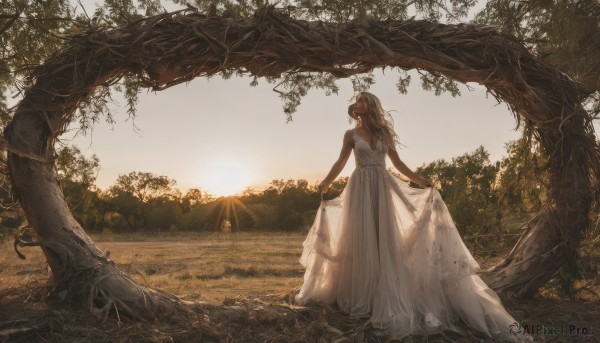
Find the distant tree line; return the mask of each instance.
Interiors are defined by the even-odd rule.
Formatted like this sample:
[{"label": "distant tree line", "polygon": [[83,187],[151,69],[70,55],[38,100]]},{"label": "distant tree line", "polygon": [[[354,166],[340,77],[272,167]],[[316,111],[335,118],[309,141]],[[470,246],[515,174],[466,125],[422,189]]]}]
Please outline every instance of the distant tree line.
[{"label": "distant tree line", "polygon": [[[119,176],[114,184],[104,191],[95,184],[101,161],[94,155],[87,159],[77,147],[65,146],[58,151],[56,165],[66,200],[76,218],[88,232],[98,233],[104,231],[123,232],[219,231],[226,225],[230,231],[292,231],[309,229],[315,216],[321,198],[316,185],[304,180],[273,180],[267,188],[261,191],[247,190],[236,197],[215,197],[200,189],[189,189],[184,193],[176,188],[176,181],[168,177],[146,172],[134,172]],[[544,185],[547,181],[544,161],[537,152],[537,147],[525,137],[507,144],[507,155],[499,161],[491,162],[487,151],[482,147],[449,160],[438,160],[419,167],[417,172],[434,181],[439,188],[461,234],[487,241],[499,241],[510,240],[511,235],[505,234],[518,232],[522,225],[541,205],[545,198]],[[347,182],[347,178],[338,178],[323,197],[329,199],[339,196]],[[1,216],[3,227],[17,227],[21,220],[19,215]]]},{"label": "distant tree line", "polygon": [[[168,177],[146,172],[134,172],[119,176],[114,184],[104,191],[95,186],[96,175],[99,169],[99,160],[95,155],[88,159],[75,147],[65,146],[58,153],[56,165],[65,197],[75,217],[88,232],[101,232],[108,229],[113,232],[166,231],[220,231],[225,223],[229,223],[232,231],[293,231],[309,227],[319,205],[320,196],[315,185],[311,185],[305,180],[273,180],[265,190],[258,192],[248,189],[238,196],[232,197],[216,197],[200,189],[190,189],[183,193],[176,187],[176,181]],[[346,183],[346,178],[341,178],[333,184],[326,197],[334,197],[340,194]]]}]

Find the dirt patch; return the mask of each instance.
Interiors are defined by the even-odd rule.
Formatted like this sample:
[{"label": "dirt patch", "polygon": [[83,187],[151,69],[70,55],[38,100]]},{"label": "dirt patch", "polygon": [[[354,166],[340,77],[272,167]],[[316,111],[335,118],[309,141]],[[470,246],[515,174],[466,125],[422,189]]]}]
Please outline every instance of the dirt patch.
[{"label": "dirt patch", "polygon": [[[49,306],[43,295],[50,289],[39,282],[26,289],[3,290],[0,296],[0,338],[5,342],[107,342],[325,342],[389,342],[385,334],[373,328],[368,320],[354,319],[342,313],[334,306],[321,306],[299,307],[291,304],[294,294],[264,295],[253,298],[228,298],[220,304],[203,303],[199,302],[191,303],[187,314],[154,318],[150,321],[135,321],[123,318],[119,320],[114,315],[104,319],[98,318],[90,313],[75,311],[59,306]],[[521,319],[521,324],[535,330],[539,327],[552,328],[565,327],[565,331],[558,333],[533,332],[537,342],[599,342],[597,331],[600,326],[600,302],[575,302],[538,298],[530,300],[504,300],[507,307],[514,316]],[[489,342],[485,336],[461,325],[468,336],[464,337],[451,332],[427,337],[413,336],[413,342]],[[580,329],[580,334],[568,333],[570,325]],[[581,333],[585,327],[586,334]]]}]

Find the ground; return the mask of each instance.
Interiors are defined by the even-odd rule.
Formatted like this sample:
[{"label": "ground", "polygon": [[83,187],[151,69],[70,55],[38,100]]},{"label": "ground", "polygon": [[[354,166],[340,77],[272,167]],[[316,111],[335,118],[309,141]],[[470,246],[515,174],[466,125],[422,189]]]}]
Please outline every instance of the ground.
[{"label": "ground", "polygon": [[[4,342],[234,342],[385,342],[387,338],[373,329],[367,321],[349,318],[333,307],[297,307],[292,304],[293,294],[302,283],[303,269],[298,262],[305,233],[285,234],[214,234],[179,233],[171,234],[116,235],[108,234],[92,236],[100,248],[110,253],[111,259],[143,285],[177,295],[190,303],[190,311],[148,321],[139,321],[114,316],[99,318],[87,312],[77,312],[55,303],[55,298],[46,296],[52,291],[47,280],[49,274],[40,248],[26,248],[21,250],[27,257],[24,261],[17,258],[11,242],[5,242],[0,247],[0,339]],[[600,342],[600,299],[591,293],[575,301],[560,298],[550,289],[545,289],[531,300],[502,299],[509,312],[541,342]],[[413,342],[486,342],[485,337],[467,330],[468,338],[452,334],[413,338]],[[490,265],[495,261],[478,259],[483,266]]]}]

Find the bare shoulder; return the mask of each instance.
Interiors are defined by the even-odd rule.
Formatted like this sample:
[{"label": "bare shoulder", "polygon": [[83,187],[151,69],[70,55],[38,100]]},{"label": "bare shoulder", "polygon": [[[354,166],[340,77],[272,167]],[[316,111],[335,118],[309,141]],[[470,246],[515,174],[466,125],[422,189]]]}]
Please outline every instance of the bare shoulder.
[{"label": "bare shoulder", "polygon": [[344,135],[344,141],[353,140],[354,134],[354,129],[349,129],[351,130],[347,130]]},{"label": "bare shoulder", "polygon": [[348,145],[353,146],[354,144],[354,130],[352,129],[345,131],[343,142],[344,140],[344,145]]}]

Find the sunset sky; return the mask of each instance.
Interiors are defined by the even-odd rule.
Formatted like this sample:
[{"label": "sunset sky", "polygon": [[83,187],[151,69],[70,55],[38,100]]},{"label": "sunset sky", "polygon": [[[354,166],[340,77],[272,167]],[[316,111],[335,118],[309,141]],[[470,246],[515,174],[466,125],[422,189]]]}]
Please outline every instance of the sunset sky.
[{"label": "sunset sky", "polygon": [[[180,85],[156,94],[147,92],[141,95],[135,123],[127,121],[126,108],[123,102],[114,104],[117,122],[114,126],[100,123],[86,136],[76,136],[72,142],[86,155],[96,154],[102,163],[97,183],[101,188],[109,187],[118,176],[134,170],[166,175],[177,180],[180,189],[195,187],[215,192],[216,184],[241,182],[239,191],[248,186],[261,186],[275,179],[307,179],[312,182],[323,178],[339,154],[344,132],[353,127],[346,113],[346,108],[354,94],[349,80],[339,80],[340,91],[338,95],[326,96],[320,91],[312,91],[305,99],[291,122],[287,124],[280,100],[269,85],[249,86],[249,79],[196,79],[188,85]],[[400,95],[395,86],[397,73],[391,72],[384,77],[379,71],[376,84],[370,90],[380,97],[386,109],[392,110],[396,130],[404,146],[400,151],[401,158],[412,168],[442,158],[448,159],[473,150],[483,144],[490,153],[493,161],[504,155],[504,143],[519,136],[514,130],[515,121],[504,104],[499,104],[478,85],[472,92],[463,87],[461,97],[453,98],[449,95],[436,96],[422,90],[416,81],[407,95]],[[352,158],[341,175],[349,175],[355,166]],[[73,132],[63,135],[63,140],[73,139]]]},{"label": "sunset sky", "polygon": [[[100,159],[101,167],[97,181],[99,187],[105,189],[114,183],[118,175],[136,171],[150,172],[175,178],[179,189],[200,188],[216,195],[240,191],[249,186],[261,189],[273,179],[307,179],[313,184],[325,176],[338,156],[344,132],[353,127],[345,111],[354,94],[349,79],[338,80],[339,95],[326,96],[323,91],[312,91],[305,97],[290,123],[286,123],[281,101],[270,85],[263,81],[256,87],[249,87],[250,78],[233,78],[227,81],[215,76],[210,80],[203,78],[156,93],[142,91],[135,121],[127,120],[126,104],[118,98],[112,106],[117,122],[114,126],[100,122],[87,136],[78,135],[74,137],[77,127],[61,137],[64,142],[78,146],[87,157],[95,153]],[[413,169],[421,165],[441,158],[448,159],[472,151],[482,144],[490,153],[492,161],[499,159],[505,153],[505,143],[518,137],[518,133],[514,131],[515,121],[505,104],[498,104],[491,95],[486,96],[485,88],[471,84],[472,91],[461,85],[462,96],[453,99],[450,95],[437,96],[420,88],[418,74],[412,73],[413,82],[407,95],[400,95],[395,87],[399,73],[392,70],[378,70],[372,92],[380,97],[385,108],[392,111],[396,130],[404,147],[398,152],[405,163]],[[355,166],[352,156],[341,176],[348,176]],[[94,1],[85,1],[87,7]]]}]

